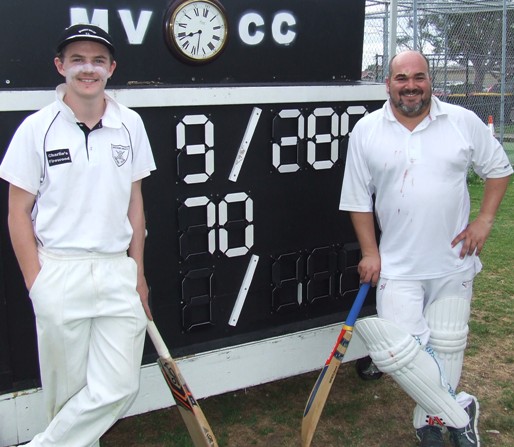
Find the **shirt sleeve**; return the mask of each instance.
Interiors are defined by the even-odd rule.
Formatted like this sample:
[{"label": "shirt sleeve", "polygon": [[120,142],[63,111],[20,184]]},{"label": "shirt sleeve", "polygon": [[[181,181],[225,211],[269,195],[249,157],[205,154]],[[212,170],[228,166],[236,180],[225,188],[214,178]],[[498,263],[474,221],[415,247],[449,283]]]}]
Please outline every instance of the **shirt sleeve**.
[{"label": "shirt sleeve", "polygon": [[488,127],[477,117],[476,123],[473,127],[474,134],[473,143],[472,163],[473,169],[482,179],[491,178],[501,178],[511,175],[513,172],[512,166],[504,149],[499,142],[491,133]]},{"label": "shirt sleeve", "polygon": [[0,177],[11,184],[20,188],[34,195],[37,195],[44,174],[43,151],[43,143],[39,141],[38,133],[33,124],[34,119],[30,116],[18,128],[13,137],[0,166]]},{"label": "shirt sleeve", "polygon": [[373,204],[372,197],[374,193],[374,189],[372,185],[372,177],[368,166],[365,159],[365,145],[363,127],[365,127],[362,119],[355,126],[350,137],[349,142],[347,156],[343,178],[339,207],[340,210],[362,212],[373,212]]},{"label": "shirt sleeve", "polygon": [[136,139],[134,143],[134,157],[132,181],[134,182],[142,179],[150,175],[151,171],[155,170],[156,167],[148,136],[143,122],[140,116],[137,114],[136,121]]}]

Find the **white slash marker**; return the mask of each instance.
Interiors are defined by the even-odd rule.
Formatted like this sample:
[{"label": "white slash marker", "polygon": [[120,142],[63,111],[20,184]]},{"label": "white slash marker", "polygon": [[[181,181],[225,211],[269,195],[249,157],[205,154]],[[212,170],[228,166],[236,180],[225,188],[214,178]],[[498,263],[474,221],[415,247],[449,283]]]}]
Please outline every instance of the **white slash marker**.
[{"label": "white slash marker", "polygon": [[236,326],[249,289],[256,269],[257,264],[259,260],[259,256],[255,255],[252,255],[246,272],[242,283],[233,309],[229,321],[229,325]]},{"label": "white slash marker", "polygon": [[229,177],[230,181],[236,182],[250,144],[259,119],[262,111],[260,108],[254,107],[251,114],[244,136],[238,151],[231,171]]}]

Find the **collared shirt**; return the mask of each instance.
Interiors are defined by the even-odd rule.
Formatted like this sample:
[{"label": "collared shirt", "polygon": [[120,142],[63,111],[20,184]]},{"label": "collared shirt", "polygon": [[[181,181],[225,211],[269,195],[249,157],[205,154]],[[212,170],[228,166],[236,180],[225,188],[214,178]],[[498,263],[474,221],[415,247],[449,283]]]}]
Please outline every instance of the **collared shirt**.
[{"label": "collared shirt", "polygon": [[100,123],[91,131],[85,132],[71,110],[63,101],[66,89],[64,84],[57,87],[55,102],[26,118],[14,135],[0,168],[0,177],[36,196],[36,201],[33,212],[34,231],[39,244],[49,250],[90,251],[104,253],[116,253],[126,251],[132,236],[132,229],[127,214],[131,192],[132,183],[148,176],[155,166],[148,138],[142,120],[138,114],[105,95],[106,109]]},{"label": "collared shirt", "polygon": [[375,197],[375,211],[380,230],[381,277],[392,279],[428,279],[441,277],[476,266],[479,271],[480,265],[477,256],[470,256],[460,259],[461,243],[451,249],[451,240],[468,225],[470,202],[466,180],[469,169],[473,168],[481,178],[498,178],[510,175],[513,170],[506,153],[487,127],[475,114],[464,108],[442,102],[432,96],[430,113],[412,132],[398,122],[391,109],[389,101],[380,109],[362,118],[355,126],[351,134],[339,208],[343,210],[361,212],[372,212]]}]

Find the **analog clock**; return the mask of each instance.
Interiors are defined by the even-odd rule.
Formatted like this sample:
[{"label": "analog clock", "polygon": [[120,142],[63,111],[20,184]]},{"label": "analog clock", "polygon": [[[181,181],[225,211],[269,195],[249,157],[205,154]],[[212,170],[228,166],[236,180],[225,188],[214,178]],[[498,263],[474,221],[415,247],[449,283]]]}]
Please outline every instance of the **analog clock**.
[{"label": "analog clock", "polygon": [[165,30],[166,41],[171,51],[183,61],[194,63],[206,63],[212,61],[220,54],[227,44],[228,30],[227,18],[223,6],[215,0],[180,0],[171,5],[166,15]]}]

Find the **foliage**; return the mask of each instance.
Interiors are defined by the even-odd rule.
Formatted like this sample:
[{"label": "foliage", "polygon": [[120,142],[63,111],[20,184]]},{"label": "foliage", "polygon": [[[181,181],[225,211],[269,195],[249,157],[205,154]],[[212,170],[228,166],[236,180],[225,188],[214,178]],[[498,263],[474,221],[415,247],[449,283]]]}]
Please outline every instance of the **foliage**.
[{"label": "foliage", "polygon": [[[470,12],[459,12],[448,14],[427,14],[419,18],[417,25],[418,31],[419,48],[423,48],[428,44],[433,47],[432,54],[446,54],[447,58],[465,67],[471,63],[475,70],[475,75],[473,91],[481,91],[485,75],[489,72],[497,77],[501,70],[503,15],[501,9],[492,11]],[[507,41],[506,54],[507,58],[507,77],[514,75],[514,47],[511,42]],[[510,9],[507,13],[507,28],[512,27],[514,22],[514,11]],[[405,45],[411,40],[411,36],[406,36],[398,41],[398,45]],[[409,20],[409,28],[413,28],[412,18]]]}]

